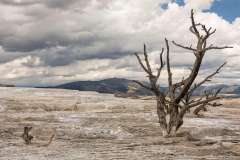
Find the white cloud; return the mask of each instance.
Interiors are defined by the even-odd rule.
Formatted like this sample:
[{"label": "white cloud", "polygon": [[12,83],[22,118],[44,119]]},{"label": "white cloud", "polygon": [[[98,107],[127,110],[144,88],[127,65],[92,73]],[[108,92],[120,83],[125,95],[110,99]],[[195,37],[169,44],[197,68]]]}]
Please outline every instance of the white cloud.
[{"label": "white cloud", "polygon": [[[118,77],[134,79],[146,80],[145,74],[138,63],[136,57],[132,54],[135,52],[142,53],[143,43],[146,43],[149,53],[149,58],[152,66],[155,68],[159,66],[159,53],[162,47],[166,48],[164,38],[168,38],[170,46],[171,64],[175,80],[181,79],[189,73],[189,69],[193,64],[195,57],[192,53],[176,47],[170,42],[173,40],[177,43],[189,46],[196,46],[196,37],[188,31],[191,24],[190,19],[190,10],[194,9],[196,22],[200,22],[218,31],[209,38],[208,45],[212,44],[220,46],[227,45],[235,47],[232,49],[209,51],[204,58],[202,69],[205,71],[203,76],[199,75],[200,79],[214,71],[216,67],[227,61],[227,69],[220,73],[218,77],[213,80],[219,83],[234,83],[220,77],[229,76],[230,72],[235,79],[240,79],[240,75],[237,72],[240,59],[240,43],[238,43],[240,36],[240,18],[238,18],[231,24],[226,21],[214,13],[205,13],[201,10],[210,8],[214,0],[207,0],[203,1],[195,0],[185,0],[185,5],[181,6],[169,0],[151,0],[147,1],[141,0],[102,0],[80,1],[74,0],[68,1],[48,0],[32,2],[28,0],[20,2],[0,0],[0,12],[1,16],[0,33],[0,59],[1,83],[9,83],[17,85],[37,86],[42,85],[52,85],[59,84],[71,81],[84,80],[95,80],[113,77]],[[164,70],[159,83],[166,85],[166,74]],[[165,3],[168,3],[168,10],[163,10],[160,6]]]}]

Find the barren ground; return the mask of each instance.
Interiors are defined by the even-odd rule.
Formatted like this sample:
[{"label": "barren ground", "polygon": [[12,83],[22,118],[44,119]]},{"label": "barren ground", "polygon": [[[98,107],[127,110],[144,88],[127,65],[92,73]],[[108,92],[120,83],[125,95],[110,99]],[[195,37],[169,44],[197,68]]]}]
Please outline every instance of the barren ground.
[{"label": "barren ground", "polygon": [[[177,136],[173,138],[162,138],[155,107],[155,100],[134,100],[130,99],[116,98],[112,95],[92,92],[84,92],[55,89],[6,88],[2,87],[0,97],[0,159],[106,159],[135,159],[139,160],[143,159],[147,160],[152,159],[204,159],[229,160],[240,159],[240,99],[225,99],[219,100],[222,106],[213,108],[209,107],[207,112],[203,112],[204,118],[199,118],[193,115],[193,113],[188,113],[184,119],[184,123]],[[33,128],[29,133],[34,137],[31,144],[26,145],[20,137],[23,131],[23,126],[32,126]],[[47,143],[54,133],[54,137],[51,144],[47,146],[42,146]]]}]

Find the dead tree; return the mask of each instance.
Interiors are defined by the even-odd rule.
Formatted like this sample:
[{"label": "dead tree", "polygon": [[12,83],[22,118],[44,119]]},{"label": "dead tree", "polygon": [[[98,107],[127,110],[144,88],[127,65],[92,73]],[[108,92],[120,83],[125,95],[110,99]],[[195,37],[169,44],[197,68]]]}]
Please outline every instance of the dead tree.
[{"label": "dead tree", "polygon": [[216,103],[204,103],[199,106],[195,109],[193,113],[198,116],[200,116],[199,113],[201,110],[206,111],[207,111],[207,108],[205,107],[209,106],[216,107],[216,106],[220,106],[223,104],[219,104],[215,102]]},{"label": "dead tree", "polygon": [[199,107],[198,107],[195,109],[193,113],[198,116],[200,117],[199,113],[201,110],[206,111],[207,111],[206,105],[208,104],[206,103],[201,104]]},{"label": "dead tree", "polygon": [[24,131],[22,135],[21,134],[21,138],[25,141],[24,142],[27,144],[31,143],[31,141],[33,138],[33,136],[29,135],[28,131],[29,132],[32,128],[32,127],[25,126],[24,129]]},{"label": "dead tree", "polygon": [[[186,111],[193,107],[213,101],[220,98],[218,95],[221,89],[220,89],[211,95],[205,94],[201,97],[197,99],[191,99],[193,92],[200,86],[207,81],[210,81],[213,76],[218,73],[221,68],[226,64],[226,62],[219,67],[215,72],[208,76],[198,84],[193,84],[198,74],[204,56],[207,51],[214,49],[218,49],[233,48],[228,46],[219,47],[211,45],[207,47],[207,40],[216,30],[216,29],[211,32],[212,28],[207,29],[205,25],[199,23],[197,24],[195,23],[193,10],[191,10],[191,21],[192,25],[189,29],[191,33],[195,35],[197,39],[197,43],[195,48],[192,48],[192,45],[189,47],[178,44],[172,41],[175,45],[181,48],[191,51],[195,56],[195,60],[193,68],[191,68],[191,72],[187,78],[183,77],[181,81],[176,83],[173,83],[169,57],[169,46],[168,41],[165,37],[166,49],[167,47],[166,56],[166,62],[164,62],[162,56],[163,56],[164,48],[162,50],[160,54],[160,66],[157,70],[157,72],[154,76],[149,62],[145,44],[144,45],[144,58],[146,65],[144,65],[137,53],[135,53],[140,65],[147,74],[150,82],[151,86],[147,86],[140,82],[135,80],[134,81],[143,87],[148,89],[152,91],[156,97],[157,103],[157,113],[159,120],[160,125],[162,129],[164,137],[168,137],[175,136],[178,129],[183,123],[183,118]],[[157,83],[160,76],[161,72],[165,65],[167,65],[168,81],[168,93],[163,93],[165,92],[159,90]],[[204,35],[200,34],[198,27],[202,28]],[[169,120],[167,120],[167,115],[169,115]],[[212,105],[215,106],[214,102]],[[168,98],[165,97],[168,96]]]}]

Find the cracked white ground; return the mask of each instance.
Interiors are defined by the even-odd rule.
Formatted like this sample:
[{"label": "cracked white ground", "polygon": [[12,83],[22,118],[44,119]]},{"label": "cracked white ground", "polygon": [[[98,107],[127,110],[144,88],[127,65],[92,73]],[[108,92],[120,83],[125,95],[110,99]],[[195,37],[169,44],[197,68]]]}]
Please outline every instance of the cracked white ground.
[{"label": "cracked white ground", "polygon": [[[57,89],[10,88],[2,88],[0,90],[0,159],[202,159],[239,159],[240,153],[240,99],[220,99],[221,106],[212,108],[208,107],[208,112],[201,112],[205,118],[198,118],[192,113],[187,113],[184,119],[184,123],[178,132],[177,137],[171,138],[162,138],[161,133],[156,112],[156,105],[154,100],[137,100],[120,98],[116,98],[112,95],[108,94],[101,94],[94,92],[85,92]],[[29,133],[33,136],[32,144],[26,145],[20,137],[26,125],[34,127]],[[50,145],[43,147],[38,146],[47,143],[53,134],[55,135]]]}]

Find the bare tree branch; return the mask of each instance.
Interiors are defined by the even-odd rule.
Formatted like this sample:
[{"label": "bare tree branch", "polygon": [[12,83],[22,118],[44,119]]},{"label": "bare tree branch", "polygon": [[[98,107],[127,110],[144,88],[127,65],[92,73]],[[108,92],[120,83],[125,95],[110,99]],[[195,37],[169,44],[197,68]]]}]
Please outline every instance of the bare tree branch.
[{"label": "bare tree branch", "polygon": [[[202,95],[198,100],[199,101],[203,100],[202,99],[206,94]],[[205,93],[206,93],[206,92],[205,91]]]},{"label": "bare tree branch", "polygon": [[198,113],[202,110],[207,111],[205,105],[206,107],[207,103],[204,103],[202,104],[195,109],[193,113],[196,115],[198,115]]},{"label": "bare tree branch", "polygon": [[10,134],[14,134],[12,132],[5,130],[3,131]]},{"label": "bare tree branch", "polygon": [[185,105],[186,105],[186,101],[185,103],[183,99],[181,99],[181,102]]},{"label": "bare tree branch", "polygon": [[168,41],[165,37],[165,40],[167,48],[167,56],[166,61],[167,59],[167,64],[168,78],[169,86],[173,85],[172,84],[172,75],[170,67],[169,51],[169,48]]},{"label": "bare tree branch", "polygon": [[214,95],[214,97],[216,97],[218,93],[223,89],[221,88],[218,90],[217,91]]},{"label": "bare tree branch", "polygon": [[175,105],[179,107],[181,109],[183,109],[185,107],[183,106],[178,103],[172,102],[166,99],[164,100],[169,104]]},{"label": "bare tree branch", "polygon": [[205,83],[205,82],[211,80],[209,79],[215,75],[215,74],[219,73],[219,70],[228,62],[225,62],[225,63],[218,67],[218,69],[213,73],[208,76],[202,81],[196,85],[195,83],[194,87],[190,90],[189,90],[187,94],[189,98],[190,97],[191,97],[193,92],[200,86]]},{"label": "bare tree branch", "polygon": [[165,66],[165,61],[164,63],[162,57],[164,50],[164,48],[162,48],[162,52],[160,54],[160,61],[161,65],[160,66],[157,70],[158,70],[157,76],[155,78],[155,82],[157,82],[157,81],[160,76],[161,71],[164,66]]},{"label": "bare tree branch", "polygon": [[165,37],[165,41],[167,49],[166,62],[167,60],[166,64],[167,62],[167,66],[168,78],[169,92],[169,96],[172,97],[174,96],[174,89],[173,91],[171,87],[172,85],[172,74],[170,66],[169,51],[169,46],[168,41]]},{"label": "bare tree branch", "polygon": [[214,107],[223,105],[215,102],[213,103],[207,103],[207,105]]},{"label": "bare tree branch", "polygon": [[190,47],[186,47],[179,44],[177,44],[173,41],[172,41],[176,46],[189,50],[196,51],[196,49],[191,48],[191,45]]},{"label": "bare tree branch", "polygon": [[133,80],[133,82],[137,83],[143,87],[147,89],[152,90],[151,88],[147,86],[136,80]]},{"label": "bare tree branch", "polygon": [[162,50],[160,54],[160,61],[162,67],[164,64],[162,57],[164,50],[164,48],[162,48]]},{"label": "bare tree branch", "polygon": [[201,101],[190,104],[191,105],[186,105],[183,110],[185,114],[185,110],[186,111],[191,108],[201,104],[210,102],[217,99],[220,99],[220,97],[215,96],[210,98],[209,98]]},{"label": "bare tree branch", "polygon": [[215,31],[210,32],[212,28],[211,27],[207,30],[205,25],[200,25],[202,26],[202,30],[204,30],[206,34],[203,38],[203,42],[205,42],[208,37],[214,33],[215,33],[216,29],[213,30]]},{"label": "bare tree branch", "polygon": [[148,70],[150,73],[148,74],[151,74],[152,73],[150,65],[148,60],[148,56],[146,50],[146,45],[144,43],[144,54],[145,60]]},{"label": "bare tree branch", "polygon": [[50,139],[49,142],[43,145],[39,145],[38,147],[45,147],[51,144],[52,140],[54,136],[54,134],[53,134]]},{"label": "bare tree branch", "polygon": [[137,58],[139,62],[139,63],[141,66],[145,71],[146,72],[149,74],[150,74],[150,70],[149,72],[148,69],[142,64],[141,60],[136,52],[135,55]]},{"label": "bare tree branch", "polygon": [[[189,29],[190,31],[198,37],[199,37],[199,33],[197,34],[194,29],[194,27],[195,25],[195,29],[197,25],[198,26],[202,24],[195,24],[193,27],[192,25]],[[190,18],[191,18],[191,17],[190,16]]]},{"label": "bare tree branch", "polygon": [[199,106],[195,109],[193,113],[196,115],[198,115],[198,113],[202,110],[207,111],[206,106],[212,106],[213,107],[220,106],[223,104],[219,104],[215,102],[213,103],[204,103]]},{"label": "bare tree branch", "polygon": [[[193,9],[191,10],[191,17],[190,18],[191,18],[192,26],[190,27],[190,31],[197,36],[198,39],[200,37],[199,33],[197,29],[196,26],[200,25],[200,24],[195,24],[194,17],[193,15],[194,15]],[[191,27],[193,28],[193,30],[191,30]],[[194,30],[194,31],[193,31]]]},{"label": "bare tree branch", "polygon": [[208,50],[217,49],[221,49],[230,48],[234,48],[230,46],[219,47],[215,46],[214,48],[211,44],[210,46],[204,49],[204,52]]}]

